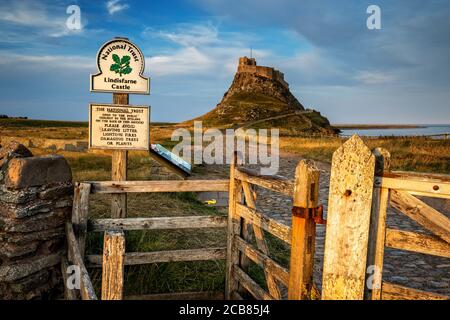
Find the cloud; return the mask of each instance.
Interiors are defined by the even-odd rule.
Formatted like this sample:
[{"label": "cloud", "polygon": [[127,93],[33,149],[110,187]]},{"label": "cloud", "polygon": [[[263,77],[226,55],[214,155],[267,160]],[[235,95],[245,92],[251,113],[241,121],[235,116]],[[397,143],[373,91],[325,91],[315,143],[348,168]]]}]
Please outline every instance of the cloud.
[{"label": "cloud", "polygon": [[[304,38],[316,49],[321,52],[321,64],[338,64],[342,72],[346,73],[346,78],[367,83],[378,83],[388,81],[394,85],[404,86],[406,83],[412,86],[450,86],[450,43],[448,39],[448,30],[450,30],[450,4],[444,0],[424,2],[419,0],[402,0],[396,1],[380,0],[376,3],[381,7],[382,30],[368,30],[366,26],[367,8],[372,2],[365,0],[336,1],[334,0],[280,0],[276,2],[265,0],[259,0],[257,6],[253,0],[240,0],[240,6],[252,8],[252,14],[234,9],[227,0],[195,0],[199,6],[211,14],[224,16],[230,21],[257,28],[264,28],[276,25],[294,32]],[[351,81],[342,78],[343,84],[355,85]],[[331,73],[330,78],[335,76]]]},{"label": "cloud", "polygon": [[66,13],[66,6],[55,6],[51,7],[41,1],[26,1],[20,0],[18,1],[4,2],[0,4],[0,22],[4,31],[11,33],[13,37],[22,38],[25,32],[31,34],[45,37],[56,38],[75,34],[79,35],[83,32],[85,25],[85,21],[81,21],[80,29],[74,30],[68,28],[66,22],[69,16]]},{"label": "cloud", "polygon": [[395,77],[391,75],[384,73],[380,72],[376,72],[362,71],[356,76],[356,80],[362,82],[360,83],[369,84],[384,84],[389,83],[395,80]]},{"label": "cloud", "polygon": [[129,5],[124,3],[121,3],[121,0],[111,0],[107,1],[106,5],[108,12],[110,15],[114,15],[114,14],[129,8]]},{"label": "cloud", "polygon": [[218,28],[209,23],[204,25],[200,24],[181,24],[176,26],[175,30],[156,30],[153,28],[146,28],[143,33],[143,36],[150,37],[157,37],[174,43],[183,46],[198,46],[211,44],[219,42],[219,35]]},{"label": "cloud", "polygon": [[13,65],[17,68],[21,68],[26,70],[33,69],[33,70],[40,69],[45,70],[64,69],[62,70],[72,69],[96,72],[95,62],[92,57],[75,56],[53,55],[28,55],[12,54],[5,52],[0,52],[0,65],[4,67]]},{"label": "cloud", "polygon": [[213,62],[210,57],[209,57],[194,47],[188,47],[179,50],[175,53],[171,55],[162,55],[146,58],[146,64],[150,73],[156,76],[187,74],[200,73],[211,69]]},{"label": "cloud", "polygon": [[[196,24],[190,23],[177,24],[164,29],[146,28],[142,34],[143,38],[164,40],[160,48],[162,52],[146,59],[147,66],[150,73],[159,76],[165,76],[184,75],[189,74],[193,77],[200,75],[205,77],[218,79],[226,77],[230,78],[236,70],[238,57],[248,53],[247,42],[253,36],[243,34],[236,32],[225,32],[220,30],[219,27],[210,22],[204,22]],[[254,50],[254,54],[260,57],[264,57],[270,55],[269,51],[263,50]]]}]

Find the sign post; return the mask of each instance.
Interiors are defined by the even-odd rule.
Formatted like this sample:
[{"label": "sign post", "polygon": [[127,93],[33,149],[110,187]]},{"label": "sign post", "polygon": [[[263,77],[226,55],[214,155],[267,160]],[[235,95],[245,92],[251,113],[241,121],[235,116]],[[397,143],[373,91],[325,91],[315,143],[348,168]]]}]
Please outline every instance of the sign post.
[{"label": "sign post", "polygon": [[[143,76],[145,65],[144,57],[140,49],[126,38],[116,38],[102,45],[97,55],[97,62],[98,74],[91,75],[90,86],[91,92],[108,92],[113,93],[113,104],[91,104],[89,112],[89,147],[93,149],[112,149],[112,168],[111,181],[127,181],[127,174],[128,150],[150,150],[149,126],[149,106],[129,106],[129,94],[149,94],[150,88],[150,79]],[[127,194],[112,194],[111,213],[112,218],[125,218],[127,214]]]},{"label": "sign post", "polygon": [[[112,168],[111,181],[127,181],[128,150],[112,150]],[[111,218],[125,218],[127,215],[127,193],[121,194],[111,194]],[[123,93],[113,93],[113,104],[122,105],[128,105],[129,101],[129,94]]]}]

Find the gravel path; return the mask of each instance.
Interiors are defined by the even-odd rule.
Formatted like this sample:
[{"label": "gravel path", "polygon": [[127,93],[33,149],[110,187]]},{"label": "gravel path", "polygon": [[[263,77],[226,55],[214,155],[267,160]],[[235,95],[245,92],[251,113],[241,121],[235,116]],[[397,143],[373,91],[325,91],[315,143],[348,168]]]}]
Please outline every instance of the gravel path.
[{"label": "gravel path", "polygon": [[[383,280],[409,287],[447,295],[450,296],[450,259],[443,258],[404,251],[385,249],[385,255],[383,273]],[[257,193],[257,206],[259,210],[287,225],[291,225],[291,216],[292,200],[286,197],[259,187]],[[428,233],[405,215],[392,208],[388,208],[387,224],[389,228]],[[317,230],[314,281],[320,287],[321,283],[326,227],[318,224]],[[321,172],[320,179],[319,203],[324,205],[325,215],[327,210],[329,181],[330,175],[330,164],[315,162]],[[280,156],[280,174],[293,180],[295,172],[295,167],[302,158],[297,155],[283,152]],[[423,199],[446,216],[450,218],[450,200],[436,199]],[[215,165],[211,165],[203,168],[202,176],[206,173],[210,176],[219,177],[225,177],[228,173],[228,167]]]}]

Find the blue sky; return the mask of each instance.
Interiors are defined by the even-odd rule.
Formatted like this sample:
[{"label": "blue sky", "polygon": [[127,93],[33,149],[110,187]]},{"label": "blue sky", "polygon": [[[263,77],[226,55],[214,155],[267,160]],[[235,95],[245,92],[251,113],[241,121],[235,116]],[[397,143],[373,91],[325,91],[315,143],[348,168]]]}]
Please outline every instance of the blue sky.
[{"label": "blue sky", "polygon": [[[305,106],[319,110],[334,123],[450,123],[450,1],[396,0],[350,0],[346,1],[324,0],[242,0],[134,1],[130,0],[78,1],[55,0],[11,1],[0,0],[0,87],[1,93],[0,114],[41,119],[87,120],[87,107],[89,102],[109,103],[112,99],[111,94],[89,93],[89,74],[96,72],[95,57],[100,45],[115,36],[125,36],[141,47],[146,58],[146,75],[151,77],[151,96],[132,95],[129,103],[152,105],[152,121],[182,121],[202,114],[213,108],[220,100],[232,81],[239,56],[248,55],[251,47],[259,65],[273,66],[283,71],[292,91]],[[367,8],[371,3],[381,7],[382,30],[368,30],[366,26]],[[81,8],[82,29],[75,31],[66,29],[67,7],[74,4]]]}]

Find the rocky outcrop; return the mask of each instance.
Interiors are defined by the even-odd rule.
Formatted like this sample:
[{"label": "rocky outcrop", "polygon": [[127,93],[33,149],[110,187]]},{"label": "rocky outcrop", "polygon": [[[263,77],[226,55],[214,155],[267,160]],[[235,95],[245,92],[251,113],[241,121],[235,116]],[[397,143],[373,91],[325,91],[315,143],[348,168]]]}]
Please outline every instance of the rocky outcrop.
[{"label": "rocky outcrop", "polygon": [[32,299],[54,297],[62,287],[59,264],[61,255],[65,253],[65,236],[64,225],[71,214],[73,188],[71,170],[66,160],[60,156],[33,157],[30,151],[22,145],[13,142],[0,149],[0,299]]},{"label": "rocky outcrop", "polygon": [[[307,110],[290,91],[288,83],[284,79],[284,74],[277,70],[270,67],[257,66],[255,60],[243,57],[239,61],[238,70],[230,87],[224,95],[222,101],[211,111],[204,115],[189,122],[196,120],[203,121],[204,126],[227,127],[255,127],[252,123],[258,123],[258,128],[279,128],[282,133],[292,134],[335,133],[339,131],[332,127],[327,119],[318,112],[313,110]],[[279,116],[286,116],[285,120]]]}]

